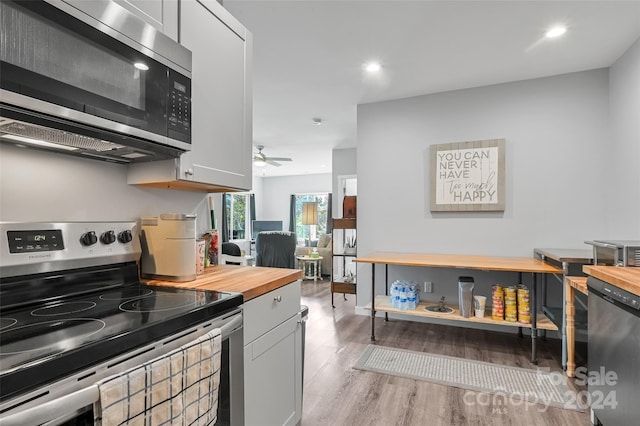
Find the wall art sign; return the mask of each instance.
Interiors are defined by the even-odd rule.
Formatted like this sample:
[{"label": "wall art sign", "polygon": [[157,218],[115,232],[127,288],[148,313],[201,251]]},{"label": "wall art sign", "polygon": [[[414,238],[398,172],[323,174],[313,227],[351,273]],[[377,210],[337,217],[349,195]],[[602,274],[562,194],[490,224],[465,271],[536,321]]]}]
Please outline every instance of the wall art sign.
[{"label": "wall art sign", "polygon": [[504,211],[505,207],[504,192],[504,176],[505,172],[504,155],[504,139],[484,140],[430,145],[430,169],[431,185],[430,189],[431,211]]}]

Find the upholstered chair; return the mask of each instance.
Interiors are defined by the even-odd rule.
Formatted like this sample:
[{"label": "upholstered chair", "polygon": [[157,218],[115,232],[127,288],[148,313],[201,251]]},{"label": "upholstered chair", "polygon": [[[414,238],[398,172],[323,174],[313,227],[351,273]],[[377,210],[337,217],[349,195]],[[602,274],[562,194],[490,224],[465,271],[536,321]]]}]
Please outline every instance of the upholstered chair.
[{"label": "upholstered chair", "polygon": [[262,266],[295,269],[295,253],[297,238],[295,233],[283,231],[266,231],[258,233],[256,240],[256,266]]}]

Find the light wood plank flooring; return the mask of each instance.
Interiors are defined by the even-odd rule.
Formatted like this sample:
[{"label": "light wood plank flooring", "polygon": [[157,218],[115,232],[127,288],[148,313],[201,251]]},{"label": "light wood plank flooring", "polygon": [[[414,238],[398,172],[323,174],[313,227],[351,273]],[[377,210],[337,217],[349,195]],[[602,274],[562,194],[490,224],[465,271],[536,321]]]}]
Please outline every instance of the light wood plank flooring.
[{"label": "light wood plank flooring", "polygon": [[[336,308],[332,310],[329,283],[325,281],[315,284],[311,281],[302,281],[302,303],[309,306],[309,316],[306,327],[306,346],[302,426],[321,425],[535,425],[589,425],[589,414],[525,403],[515,404],[503,398],[492,401],[478,397],[476,393],[452,387],[353,369],[352,367],[370,341],[370,317],[354,314],[355,295],[347,295],[346,302],[340,294],[335,295]],[[526,368],[535,368],[530,362],[530,337],[520,338],[516,335],[407,321],[378,319],[376,323],[376,338],[379,345],[408,349]],[[539,340],[538,365],[560,372],[560,343],[557,339]]]}]

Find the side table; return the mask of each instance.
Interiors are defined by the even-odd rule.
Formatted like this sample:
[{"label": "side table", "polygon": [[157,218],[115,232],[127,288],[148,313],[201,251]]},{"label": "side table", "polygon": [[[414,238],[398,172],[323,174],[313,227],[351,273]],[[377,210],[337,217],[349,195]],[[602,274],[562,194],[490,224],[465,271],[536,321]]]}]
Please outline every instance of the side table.
[{"label": "side table", "polygon": [[321,256],[316,257],[304,256],[295,256],[301,266],[301,268],[303,271],[303,279],[313,279],[316,283],[318,278],[321,278],[320,273],[320,261],[324,258]]}]

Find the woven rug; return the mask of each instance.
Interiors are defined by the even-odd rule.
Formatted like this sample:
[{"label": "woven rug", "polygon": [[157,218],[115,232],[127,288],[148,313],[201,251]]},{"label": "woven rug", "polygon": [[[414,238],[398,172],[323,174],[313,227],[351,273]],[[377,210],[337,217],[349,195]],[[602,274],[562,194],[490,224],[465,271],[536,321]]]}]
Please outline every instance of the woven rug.
[{"label": "woven rug", "polygon": [[584,408],[576,404],[576,392],[567,386],[565,375],[559,372],[551,372],[504,366],[478,361],[373,345],[369,344],[354,367],[356,369],[386,374],[451,386],[483,393],[502,395],[507,399],[512,398],[528,402],[584,412]]}]

